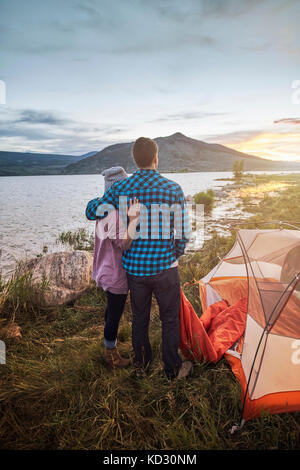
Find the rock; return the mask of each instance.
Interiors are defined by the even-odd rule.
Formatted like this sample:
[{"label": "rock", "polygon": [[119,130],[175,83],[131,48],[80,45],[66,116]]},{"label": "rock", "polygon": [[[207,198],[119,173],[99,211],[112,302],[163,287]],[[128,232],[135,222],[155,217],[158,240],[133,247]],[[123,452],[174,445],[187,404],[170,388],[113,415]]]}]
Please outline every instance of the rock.
[{"label": "rock", "polygon": [[[75,300],[85,292],[89,285],[91,278],[91,274],[93,258],[93,254],[86,251],[77,250],[72,252],[58,252],[49,254],[39,258],[35,258],[28,261],[21,267],[21,272],[32,272],[32,282],[33,288],[36,287],[36,303],[46,307],[54,306],[65,305]],[[44,288],[40,287],[44,284]]]}]

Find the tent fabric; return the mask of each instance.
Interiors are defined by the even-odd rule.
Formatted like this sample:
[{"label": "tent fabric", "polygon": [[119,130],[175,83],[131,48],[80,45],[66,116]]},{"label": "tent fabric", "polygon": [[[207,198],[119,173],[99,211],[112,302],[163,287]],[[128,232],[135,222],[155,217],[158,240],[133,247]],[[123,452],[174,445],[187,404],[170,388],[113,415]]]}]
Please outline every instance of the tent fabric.
[{"label": "tent fabric", "polygon": [[[273,414],[277,414],[285,412],[293,412],[300,411],[300,391],[291,391],[289,392],[284,392],[269,394],[256,399],[250,399],[247,393],[243,413],[243,418],[245,421],[260,417],[263,411]],[[247,388],[247,382],[241,362],[238,358],[226,353],[225,357],[229,364],[232,371],[238,380],[242,389],[241,404],[243,407],[245,395]]]},{"label": "tent fabric", "polygon": [[[204,314],[199,319],[188,302],[183,296],[180,316],[182,335],[181,347],[185,356],[215,362],[224,354],[241,385],[242,391],[243,416],[245,420],[260,416],[264,410],[270,413],[279,413],[289,411],[300,411],[300,230],[281,229],[248,229],[238,230],[235,243],[229,252],[199,283],[199,293]],[[237,338],[234,347],[229,343]]]},{"label": "tent fabric", "polygon": [[225,299],[229,305],[233,305],[243,297],[247,297],[248,293],[248,282],[247,277],[243,277],[235,278],[229,277],[231,278],[217,278],[210,282],[209,286],[213,288],[214,291],[218,293],[221,299]]},{"label": "tent fabric", "polygon": [[244,332],[246,322],[247,302],[247,297],[243,298],[230,307],[224,299],[210,306],[199,319],[188,299],[181,292],[180,325],[181,331],[180,348],[184,356],[190,360],[206,361],[215,363],[219,361],[226,351],[241,337]]}]

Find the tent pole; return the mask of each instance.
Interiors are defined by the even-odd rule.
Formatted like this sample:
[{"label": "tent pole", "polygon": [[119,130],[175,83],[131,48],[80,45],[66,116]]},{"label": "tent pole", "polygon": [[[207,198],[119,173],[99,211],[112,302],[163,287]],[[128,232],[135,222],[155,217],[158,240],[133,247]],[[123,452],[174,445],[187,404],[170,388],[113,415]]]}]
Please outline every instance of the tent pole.
[{"label": "tent pole", "polygon": [[241,419],[239,426],[238,424],[233,426],[232,427],[230,431],[231,436],[232,435],[236,432],[241,430],[243,427],[246,421],[243,419]]}]

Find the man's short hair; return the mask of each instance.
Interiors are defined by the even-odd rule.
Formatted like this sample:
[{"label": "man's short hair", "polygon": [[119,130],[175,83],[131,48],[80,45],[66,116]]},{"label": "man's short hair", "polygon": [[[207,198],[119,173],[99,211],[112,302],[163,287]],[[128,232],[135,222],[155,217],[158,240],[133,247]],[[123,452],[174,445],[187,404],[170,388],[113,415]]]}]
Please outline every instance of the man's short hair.
[{"label": "man's short hair", "polygon": [[149,138],[143,137],[139,137],[135,142],[133,146],[133,157],[135,162],[139,168],[145,168],[151,166],[154,159],[158,152],[158,147],[157,143],[153,140]]}]

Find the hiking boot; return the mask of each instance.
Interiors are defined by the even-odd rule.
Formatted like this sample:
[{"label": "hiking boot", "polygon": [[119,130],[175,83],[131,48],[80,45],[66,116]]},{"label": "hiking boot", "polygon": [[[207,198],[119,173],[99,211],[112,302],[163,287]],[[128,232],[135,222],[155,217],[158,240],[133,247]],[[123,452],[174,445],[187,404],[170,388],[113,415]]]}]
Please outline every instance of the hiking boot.
[{"label": "hiking boot", "polygon": [[105,361],[107,366],[110,367],[114,367],[123,368],[128,367],[130,363],[129,359],[122,358],[117,348],[111,349],[106,348],[105,351]]},{"label": "hiking boot", "polygon": [[188,361],[184,361],[186,362],[183,362],[180,370],[179,371],[177,378],[180,379],[186,377],[190,374],[192,367],[192,362]]}]

